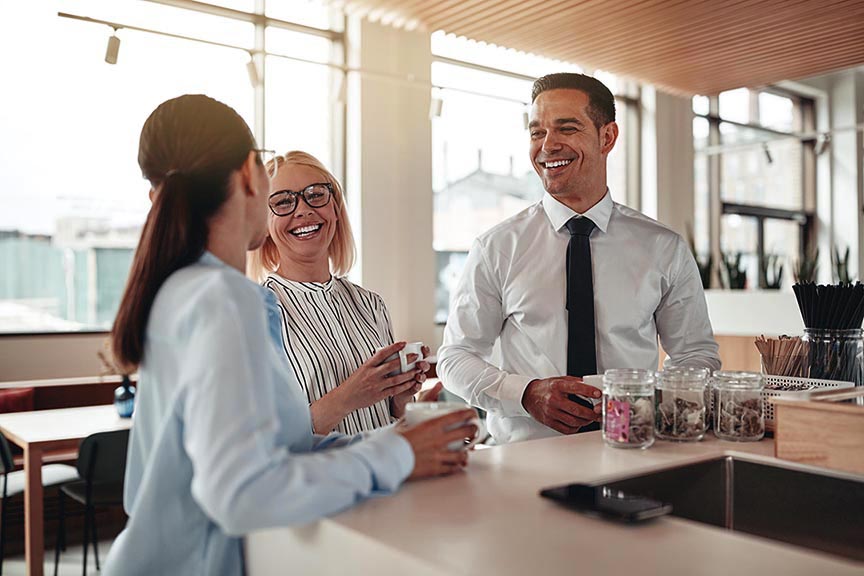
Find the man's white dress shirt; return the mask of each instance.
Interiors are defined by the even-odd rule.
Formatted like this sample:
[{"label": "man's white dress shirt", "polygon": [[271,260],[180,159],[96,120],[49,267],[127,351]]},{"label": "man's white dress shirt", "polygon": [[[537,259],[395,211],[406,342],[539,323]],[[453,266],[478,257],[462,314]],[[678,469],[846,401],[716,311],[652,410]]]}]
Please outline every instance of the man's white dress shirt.
[{"label": "man's white dress shirt", "polygon": [[[488,411],[488,427],[496,444],[560,434],[533,419],[521,404],[523,393],[532,380],[567,374],[566,250],[570,236],[564,224],[577,213],[547,194],[537,203],[478,237],[470,250],[460,282],[451,298],[450,312],[438,358],[438,371],[446,388],[472,404]],[[674,232],[637,211],[613,202],[608,192],[603,199],[584,214],[597,225],[590,237],[593,273],[596,354],[598,374],[610,368],[638,368],[656,370],[659,358],[658,335],[671,364],[719,368],[718,346],[714,340],[697,266],[684,240]],[[500,345],[500,361],[492,361],[495,344]]]}]

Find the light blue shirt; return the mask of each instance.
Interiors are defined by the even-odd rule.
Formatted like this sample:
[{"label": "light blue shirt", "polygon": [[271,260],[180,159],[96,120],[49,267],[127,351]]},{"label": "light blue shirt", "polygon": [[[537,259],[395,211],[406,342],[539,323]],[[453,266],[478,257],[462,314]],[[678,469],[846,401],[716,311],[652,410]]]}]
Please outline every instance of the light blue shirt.
[{"label": "light blue shirt", "polygon": [[126,527],[112,546],[103,575],[238,575],[243,573],[242,535],[254,530],[309,522],[351,506],[372,495],[395,491],[413,470],[414,460],[409,443],[390,427],[360,436],[313,436],[307,401],[281,349],[280,319],[272,293],[254,283],[207,252],[197,263],[175,272],[158,291],[149,319],[127,464],[124,505],[130,517]]}]

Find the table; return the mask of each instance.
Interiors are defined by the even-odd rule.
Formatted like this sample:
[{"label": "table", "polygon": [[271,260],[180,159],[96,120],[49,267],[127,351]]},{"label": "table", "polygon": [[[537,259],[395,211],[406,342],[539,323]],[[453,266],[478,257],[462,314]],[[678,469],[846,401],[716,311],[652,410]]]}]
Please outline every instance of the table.
[{"label": "table", "polygon": [[709,434],[704,441],[693,443],[658,442],[647,450],[627,450],[604,447],[599,431],[492,447],[472,454],[467,471],[449,477],[407,483],[392,497],[371,499],[340,514],[302,526],[275,528],[254,532],[246,538],[247,573],[251,576],[267,576],[287,573],[326,575],[358,574],[436,576],[555,574],[699,574],[707,576],[783,574],[787,576],[861,576],[864,564],[770,540],[669,516],[643,526],[626,526],[578,514],[538,497],[540,488],[574,482],[599,482],[724,455],[742,455],[746,458],[773,462],[773,440],[750,443],[721,442]]},{"label": "table", "polygon": [[43,453],[56,450],[75,450],[83,438],[95,433],[126,429],[131,428],[132,420],[119,418],[113,405],[99,406],[0,414],[0,430],[9,441],[21,447],[24,451],[25,491],[25,556],[28,576],[42,576],[44,568],[44,532],[42,470]]}]

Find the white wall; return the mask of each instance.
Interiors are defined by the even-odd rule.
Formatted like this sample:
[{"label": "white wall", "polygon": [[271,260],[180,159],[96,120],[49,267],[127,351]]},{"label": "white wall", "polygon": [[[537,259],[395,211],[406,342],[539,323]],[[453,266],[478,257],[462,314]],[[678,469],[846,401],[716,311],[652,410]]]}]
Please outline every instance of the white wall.
[{"label": "white wall", "polygon": [[0,336],[0,382],[10,381],[67,377],[94,376],[100,374],[101,365],[96,354],[102,347],[106,334],[72,334],[68,335]]},{"label": "white wall", "polygon": [[351,73],[349,93],[348,124],[353,133],[348,138],[348,186],[351,197],[352,223],[356,226],[361,264],[358,276],[362,285],[382,295],[393,320],[396,338],[437,344],[434,322],[435,256],[432,245],[433,207],[431,159],[431,123],[429,118],[431,57],[429,33],[399,30],[353,17],[348,26],[349,64],[364,73]]},{"label": "white wall", "polygon": [[642,95],[642,202],[643,212],[671,228],[686,238],[687,226],[694,223],[694,156],[692,126],[693,113],[691,99],[674,96],[646,87]]}]

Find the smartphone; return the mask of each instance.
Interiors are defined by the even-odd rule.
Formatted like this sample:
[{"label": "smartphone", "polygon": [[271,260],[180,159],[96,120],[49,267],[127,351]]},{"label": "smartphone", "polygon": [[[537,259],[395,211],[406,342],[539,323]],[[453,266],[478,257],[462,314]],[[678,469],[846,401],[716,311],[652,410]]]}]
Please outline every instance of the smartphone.
[{"label": "smartphone", "polygon": [[671,513],[672,505],[649,498],[627,493],[615,488],[603,485],[595,486],[584,484],[571,484],[541,490],[540,495],[573,509],[615,520],[630,523],[642,521]]}]

